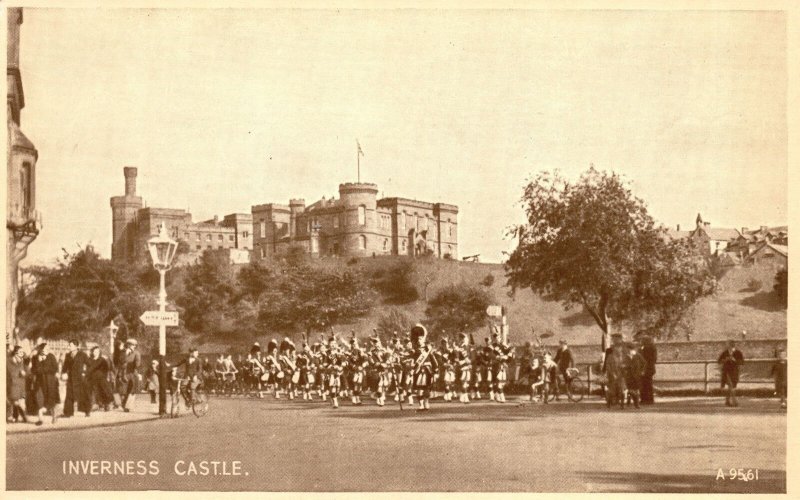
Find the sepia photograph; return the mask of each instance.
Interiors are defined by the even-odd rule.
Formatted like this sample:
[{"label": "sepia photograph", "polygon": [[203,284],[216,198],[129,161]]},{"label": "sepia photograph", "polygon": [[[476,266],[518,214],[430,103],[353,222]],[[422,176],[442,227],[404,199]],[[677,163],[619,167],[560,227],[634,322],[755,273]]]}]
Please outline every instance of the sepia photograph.
[{"label": "sepia photograph", "polygon": [[793,120],[796,95],[797,13],[783,3],[654,5],[632,2],[616,8],[538,2],[527,6],[389,5],[313,6],[113,4],[12,3],[2,6],[7,28],[6,354],[5,491],[21,498],[33,492],[171,492],[787,494],[792,440],[788,425],[790,294],[788,264]]}]

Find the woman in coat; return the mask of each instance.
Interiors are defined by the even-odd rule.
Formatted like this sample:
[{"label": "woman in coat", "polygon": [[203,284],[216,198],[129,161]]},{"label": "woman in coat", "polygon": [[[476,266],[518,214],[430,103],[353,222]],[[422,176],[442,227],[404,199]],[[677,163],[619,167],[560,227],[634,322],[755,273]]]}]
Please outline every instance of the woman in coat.
[{"label": "woman in coat", "polygon": [[34,356],[31,370],[34,382],[33,386],[38,408],[38,420],[35,425],[43,425],[43,416],[46,410],[51,412],[53,424],[57,421],[57,405],[61,402],[59,392],[59,385],[57,374],[59,370],[58,363],[54,355],[48,351],[46,342],[38,345]]},{"label": "woman in coat", "polygon": [[20,346],[15,346],[10,356],[7,361],[7,402],[11,409],[11,415],[15,423],[21,419],[23,422],[27,422],[25,401],[26,397],[26,380],[28,376],[28,369]]},{"label": "woman in coat", "polygon": [[88,366],[87,379],[90,393],[95,402],[106,411],[109,411],[109,406],[114,402],[111,384],[109,381],[109,373],[111,370],[111,364],[107,358],[100,356],[100,348],[97,346],[93,346],[90,352],[90,358]]}]

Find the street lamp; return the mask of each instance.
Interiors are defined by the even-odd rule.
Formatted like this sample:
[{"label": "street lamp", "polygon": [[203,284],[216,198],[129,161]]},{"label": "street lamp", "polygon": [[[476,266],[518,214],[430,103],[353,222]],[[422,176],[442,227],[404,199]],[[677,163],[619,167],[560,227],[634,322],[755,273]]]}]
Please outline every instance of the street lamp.
[{"label": "street lamp", "polygon": [[[165,272],[171,268],[171,264],[176,252],[178,244],[167,235],[166,228],[163,222],[159,226],[159,232],[157,236],[153,237],[148,240],[148,247],[154,267],[160,274],[159,307],[159,312],[166,312],[166,303]],[[166,368],[165,364],[166,348],[166,326],[163,322],[159,324],[159,415],[166,415]]]},{"label": "street lamp", "polygon": [[113,361],[114,358],[115,344],[115,338],[119,328],[115,323],[113,319],[112,319],[108,327],[110,337],[109,348],[109,355]]}]

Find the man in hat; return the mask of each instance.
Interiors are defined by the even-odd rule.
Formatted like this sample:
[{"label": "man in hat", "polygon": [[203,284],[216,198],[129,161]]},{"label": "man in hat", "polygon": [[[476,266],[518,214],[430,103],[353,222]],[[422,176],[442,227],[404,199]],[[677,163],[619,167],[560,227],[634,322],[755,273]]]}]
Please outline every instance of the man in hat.
[{"label": "man in hat", "polygon": [[349,373],[352,390],[351,402],[355,405],[362,405],[361,397],[366,373],[366,367],[370,363],[365,353],[358,343],[356,337],[352,337],[351,342],[351,349],[348,358]]},{"label": "man in hat", "polygon": [[639,352],[635,344],[632,343],[627,346],[629,357],[625,376],[626,386],[628,393],[628,399],[632,401],[636,409],[639,409],[640,393],[642,385],[642,378],[646,370],[647,363],[643,357]]},{"label": "man in hat", "polygon": [[199,352],[197,348],[189,348],[189,355],[173,367],[173,371],[183,367],[183,378],[189,379],[188,386],[188,392],[190,400],[196,388],[202,383],[203,377],[202,362],[199,357]]},{"label": "man in hat", "polygon": [[75,404],[77,403],[79,411],[84,412],[88,418],[90,415],[90,403],[87,391],[86,380],[89,359],[86,353],[80,349],[77,340],[70,340],[68,344],[68,352],[65,357],[62,367],[62,378],[66,383],[66,394],[63,409],[63,417],[69,418],[74,415]]},{"label": "man in hat", "polygon": [[38,410],[38,419],[36,423],[37,427],[43,425],[43,416],[45,411],[49,411],[51,415],[53,425],[57,420],[57,407],[60,403],[59,384],[57,376],[58,370],[58,363],[54,355],[50,353],[48,348],[47,343],[40,343],[36,349],[32,361],[31,371],[33,379],[33,391],[36,399],[36,403]]},{"label": "man in hat", "polygon": [[120,392],[122,393],[122,405],[123,411],[128,412],[135,401],[136,394],[139,392],[139,380],[141,364],[141,357],[138,351],[138,341],[132,338],[126,339],[124,353],[122,359],[123,364],[121,370],[122,375],[121,379],[123,388]]},{"label": "man in hat", "polygon": [[493,334],[492,355],[493,362],[492,367],[492,374],[494,394],[496,401],[502,403],[506,402],[504,391],[504,387],[508,379],[508,364],[510,359],[513,358],[513,352],[510,347],[506,343],[501,341],[499,334],[496,330]]},{"label": "man in hat", "polygon": [[607,349],[604,356],[603,371],[606,376],[608,385],[606,392],[607,405],[610,409],[616,401],[623,410],[626,393],[625,374],[627,369],[628,357],[621,334],[616,333],[611,336],[612,346]]},{"label": "man in hat", "polygon": [[736,398],[736,388],[738,384],[740,366],[744,364],[744,358],[742,353],[738,349],[734,340],[727,341],[727,348],[719,355],[718,362],[721,366],[721,388],[724,390],[727,386],[726,400],[726,406],[738,407],[738,402]]},{"label": "man in hat", "polygon": [[385,406],[385,397],[391,383],[391,373],[389,363],[389,355],[387,350],[382,347],[379,337],[377,335],[370,338],[371,348],[369,355],[370,362],[377,379],[376,384],[376,404],[379,406]]},{"label": "man in hat", "polygon": [[296,348],[294,343],[290,338],[286,337],[281,344],[281,350],[279,358],[279,362],[284,375],[282,382],[285,392],[290,400],[294,400],[296,389],[296,382],[299,382],[299,373],[297,370],[295,352]]},{"label": "man in hat", "polygon": [[412,349],[412,358],[414,359],[413,370],[413,378],[414,388],[417,393],[419,400],[420,411],[426,411],[430,409],[429,403],[434,375],[438,370],[438,362],[433,354],[431,346],[427,344],[427,331],[424,326],[418,324],[411,329]]},{"label": "man in hat", "polygon": [[[559,342],[559,349],[555,355],[554,360],[558,367],[559,373],[561,378],[564,382],[568,392],[569,390],[569,378],[568,370],[574,367],[574,359],[571,351],[569,348],[565,339],[561,339]],[[558,393],[556,393],[556,400],[558,397]]]}]

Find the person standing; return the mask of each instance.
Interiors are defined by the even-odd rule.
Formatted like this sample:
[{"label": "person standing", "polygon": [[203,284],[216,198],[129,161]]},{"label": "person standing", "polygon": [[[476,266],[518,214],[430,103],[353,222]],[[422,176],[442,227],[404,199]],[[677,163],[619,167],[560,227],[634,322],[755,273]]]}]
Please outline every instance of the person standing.
[{"label": "person standing", "polygon": [[23,355],[21,346],[15,346],[12,350],[10,355],[7,359],[7,372],[6,376],[7,386],[7,401],[11,411],[9,416],[12,417],[14,422],[22,421],[27,423],[25,398],[26,400],[26,380],[28,376],[28,370]]},{"label": "person standing", "polygon": [[111,364],[107,358],[100,356],[100,349],[98,345],[91,348],[87,374],[88,390],[91,398],[105,411],[109,411],[109,407],[114,401],[109,375],[111,371]]},{"label": "person standing", "polygon": [[786,348],[779,348],[776,353],[777,359],[772,368],[772,374],[774,378],[776,395],[780,398],[780,406],[783,410],[787,408],[787,372],[788,366]]},{"label": "person standing", "polygon": [[570,386],[569,384],[570,380],[570,376],[568,372],[569,369],[574,368],[574,359],[571,351],[569,348],[565,339],[561,339],[559,342],[559,349],[555,355],[554,360],[558,367],[559,372],[564,381],[566,390],[569,394]]},{"label": "person standing", "polygon": [[642,343],[641,354],[646,363],[641,385],[641,403],[645,405],[649,405],[654,403],[654,397],[653,380],[656,372],[657,352],[653,339],[649,336],[643,336]]},{"label": "person standing", "polygon": [[36,347],[36,354],[33,359],[31,371],[33,376],[33,387],[38,409],[38,419],[35,425],[40,426],[43,424],[43,416],[46,411],[50,411],[52,418],[52,423],[55,424],[57,420],[57,407],[61,401],[59,393],[59,382],[57,377],[58,371],[58,362],[56,358],[53,354],[48,352],[47,344],[43,343]]},{"label": "person standing", "polygon": [[63,410],[63,416],[68,419],[74,415],[75,405],[77,403],[79,411],[84,412],[88,418],[91,409],[86,387],[86,377],[89,359],[86,353],[79,349],[77,340],[70,340],[68,345],[69,350],[64,359],[62,367],[62,378],[66,383],[66,393]]},{"label": "person standing", "polygon": [[612,342],[612,346],[605,351],[603,366],[603,371],[607,379],[606,398],[608,409],[616,402],[620,405],[620,409],[624,409],[625,396],[626,392],[625,374],[627,368],[628,356],[623,343],[623,339],[621,334],[614,334],[611,336]]},{"label": "person standing", "polygon": [[743,354],[736,348],[735,341],[729,340],[727,343],[727,348],[719,355],[718,362],[721,367],[721,387],[724,391],[727,387],[726,400],[726,406],[736,407],[738,404],[735,391],[738,384],[739,378],[740,367],[744,362]]},{"label": "person standing", "polygon": [[147,389],[150,395],[151,404],[157,404],[157,396],[159,392],[159,383],[158,370],[159,362],[157,359],[153,359],[145,375],[147,385]]},{"label": "person standing", "polygon": [[639,352],[635,344],[629,344],[629,358],[625,378],[626,385],[628,392],[629,399],[632,399],[635,409],[639,408],[641,385],[642,387],[642,379],[645,372],[647,363],[644,358]]},{"label": "person standing", "polygon": [[124,377],[125,344],[121,339],[117,341],[110,358],[111,363],[110,366],[111,370],[109,373],[109,382],[112,388],[115,409],[122,406],[122,398],[125,390]]},{"label": "person standing", "polygon": [[136,339],[131,338],[125,341],[125,349],[122,358],[122,365],[120,369],[121,375],[120,379],[122,386],[120,393],[122,396],[121,404],[124,412],[128,412],[135,401],[136,394],[139,392],[139,372],[141,365],[141,354],[137,351],[138,343]]}]

